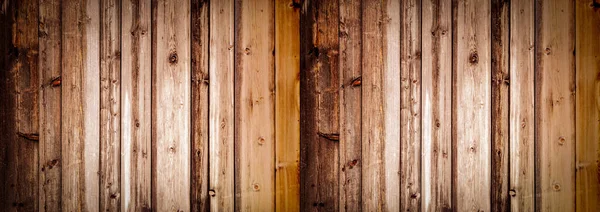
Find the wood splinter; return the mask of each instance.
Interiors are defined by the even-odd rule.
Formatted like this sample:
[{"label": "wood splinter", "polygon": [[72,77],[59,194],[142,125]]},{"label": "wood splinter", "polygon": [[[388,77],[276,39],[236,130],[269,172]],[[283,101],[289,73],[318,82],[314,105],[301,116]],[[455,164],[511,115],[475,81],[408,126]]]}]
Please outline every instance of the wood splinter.
[{"label": "wood splinter", "polygon": [[32,141],[39,141],[39,134],[37,133],[27,133],[17,132],[17,134],[18,136],[26,139]]},{"label": "wood splinter", "polygon": [[53,87],[57,87],[61,85],[61,76],[58,76],[54,78],[50,81],[50,85]]},{"label": "wood splinter", "polygon": [[339,133],[326,133],[318,132],[317,134],[321,137],[325,138],[332,141],[339,141]]}]

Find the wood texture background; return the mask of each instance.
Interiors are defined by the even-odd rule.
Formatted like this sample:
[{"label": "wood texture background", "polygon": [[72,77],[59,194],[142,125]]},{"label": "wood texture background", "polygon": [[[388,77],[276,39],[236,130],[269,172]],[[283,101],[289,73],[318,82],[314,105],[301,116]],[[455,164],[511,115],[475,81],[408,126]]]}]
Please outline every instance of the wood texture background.
[{"label": "wood texture background", "polygon": [[577,211],[594,212],[600,209],[600,3],[592,0],[405,0],[84,0],[0,0],[0,188],[0,211],[434,211]]}]

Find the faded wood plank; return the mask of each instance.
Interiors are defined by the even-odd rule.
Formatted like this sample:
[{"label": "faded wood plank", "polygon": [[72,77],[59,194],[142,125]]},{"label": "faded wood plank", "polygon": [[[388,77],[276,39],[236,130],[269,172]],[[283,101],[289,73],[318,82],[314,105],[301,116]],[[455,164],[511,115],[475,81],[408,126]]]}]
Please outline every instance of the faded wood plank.
[{"label": "faded wood plank", "polygon": [[298,0],[276,0],[275,5],[275,120],[275,171],[275,201],[276,211],[299,211],[299,166],[300,140],[299,123],[300,119],[299,108],[299,81],[299,67],[300,51],[299,43],[300,39],[299,34],[299,13]]},{"label": "faded wood plank", "polygon": [[534,2],[527,0],[516,0],[510,2],[510,11],[517,11],[510,13],[510,78],[511,80],[509,90],[510,100],[510,139],[510,162],[509,189],[511,211],[534,211],[534,140],[534,47]]},{"label": "faded wood plank", "polygon": [[193,0],[191,3],[191,25],[192,41],[191,45],[192,79],[191,101],[192,115],[191,129],[192,151],[192,158],[191,201],[192,211],[209,211],[209,198],[208,194],[209,180],[209,107],[209,34],[209,0]]},{"label": "faded wood plank", "polygon": [[362,100],[361,96],[362,86],[362,69],[361,65],[362,57],[361,51],[362,43],[361,9],[362,5],[361,1],[349,0],[344,0],[339,2],[340,21],[339,22],[340,37],[339,35],[340,61],[339,65],[340,73],[340,122],[339,161],[340,165],[339,184],[339,207],[341,211],[360,211],[362,203],[361,186],[362,163],[361,124],[361,114]]},{"label": "faded wood plank", "polygon": [[492,149],[491,158],[491,198],[492,211],[507,211],[509,206],[509,195],[508,191],[509,187],[509,89],[509,13],[509,0],[491,0],[491,82],[491,133],[492,131],[491,140]]},{"label": "faded wood plank", "polygon": [[121,75],[121,139],[122,143],[121,148],[121,209],[125,211],[140,211],[149,210],[151,206],[151,114],[151,33],[151,7],[149,1],[126,0],[122,2],[121,42],[122,46]]},{"label": "faded wood plank", "polygon": [[100,211],[115,211],[119,209],[121,205],[120,165],[121,145],[121,122],[120,94],[121,88],[121,28],[121,6],[120,1],[114,0],[102,0],[100,7],[100,34],[100,131]]},{"label": "faded wood plank", "polygon": [[323,1],[303,1],[300,21],[301,53],[301,103],[301,138],[303,145],[301,149],[301,196],[300,211],[339,211],[339,162],[339,95],[340,77],[339,70],[339,5],[337,0],[327,0]]},{"label": "faded wood plank", "polygon": [[153,151],[152,198],[153,210],[162,211],[190,211],[190,157],[190,134],[191,88],[190,39],[191,35],[190,26],[190,1],[184,0],[155,0],[152,5],[153,13],[153,61],[152,72],[153,76],[152,95],[152,127]]},{"label": "faded wood plank", "polygon": [[[401,13],[400,22],[400,33],[402,36],[400,40],[400,59],[401,63],[400,72],[400,122],[400,136],[401,140],[400,149],[400,193],[401,211],[419,211],[421,207],[421,132],[421,20],[421,1],[417,0],[402,1],[399,11],[389,11],[390,14]],[[397,84],[397,78],[391,77],[386,77],[387,85]],[[386,65],[394,67],[395,60],[388,60]],[[386,131],[398,131],[394,126],[386,127]],[[395,34],[388,34],[388,40],[398,36]],[[389,114],[386,110],[386,120],[390,118]],[[387,104],[398,104],[396,100]],[[395,100],[394,98],[387,98],[386,101]],[[392,18],[391,26],[395,25]],[[386,95],[389,93],[395,91],[386,91]],[[394,49],[394,47],[388,47],[388,49]],[[389,52],[393,55],[397,52]],[[385,157],[387,161],[391,157]],[[395,72],[394,68],[390,71]],[[386,150],[390,147],[386,146]]]},{"label": "faded wood plank", "polygon": [[490,0],[478,1],[467,0],[455,2],[453,6],[455,14],[454,32],[453,93],[453,156],[455,160],[453,170],[453,181],[454,211],[490,211],[491,163],[490,159],[491,141],[490,113],[491,87],[490,81],[491,77],[490,48],[491,43],[490,22]]},{"label": "faded wood plank", "polygon": [[234,115],[235,110],[234,105],[234,6],[234,0],[229,0],[225,1],[212,1],[210,5],[210,22],[209,79],[213,82],[209,84],[209,136],[209,167],[209,192],[215,192],[210,194],[210,207],[212,211],[230,211],[234,210],[234,194],[235,190],[234,185],[235,174],[234,167],[234,126],[235,122]]},{"label": "faded wood plank", "polygon": [[62,60],[62,112],[61,116],[62,142],[62,211],[77,211],[82,210],[99,211],[99,179],[98,175],[99,169],[99,135],[100,85],[99,54],[100,5],[98,0],[81,1],[77,0],[67,0],[62,2],[62,40],[67,42],[62,43]]},{"label": "faded wood plank", "polygon": [[570,1],[556,1],[550,2],[536,1],[536,79],[536,174],[536,211],[575,211],[575,148],[575,62],[573,54],[575,50],[575,26],[574,3]]},{"label": "faded wood plank", "polygon": [[245,211],[269,211],[275,208],[275,120],[275,101],[274,32],[274,2],[267,0],[242,0],[236,2],[236,48],[235,105],[236,115],[235,119],[236,165],[236,210]]},{"label": "faded wood plank", "polygon": [[38,86],[40,90],[39,95],[39,107],[40,111],[39,122],[39,178],[38,182],[39,190],[39,204],[38,211],[61,211],[61,172],[62,168],[61,153],[61,89],[60,85],[61,67],[61,5],[59,0],[45,0],[39,2],[39,82]]},{"label": "faded wood plank", "polygon": [[429,173],[428,175],[423,174],[421,180],[422,204],[421,211],[449,211],[453,208],[451,204],[452,178],[451,172],[452,168],[451,162],[452,154],[451,126],[452,68],[452,43],[451,0],[424,0],[422,4],[422,77],[422,94],[421,98],[422,114],[422,173]]},{"label": "faded wood plank", "polygon": [[576,56],[575,60],[576,64],[576,128],[576,151],[577,156],[576,161],[576,211],[600,211],[600,139],[600,36],[600,5],[598,1],[586,0],[579,0],[575,2],[576,25]]}]

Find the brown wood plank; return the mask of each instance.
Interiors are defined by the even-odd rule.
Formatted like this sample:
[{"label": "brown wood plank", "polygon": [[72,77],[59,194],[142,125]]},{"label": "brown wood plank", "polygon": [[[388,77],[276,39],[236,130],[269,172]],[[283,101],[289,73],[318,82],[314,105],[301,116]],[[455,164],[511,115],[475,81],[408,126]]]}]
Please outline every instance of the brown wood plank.
[{"label": "brown wood plank", "polygon": [[576,56],[575,60],[576,64],[576,128],[576,151],[577,156],[576,161],[576,211],[600,211],[600,142],[600,26],[600,4],[598,1],[586,0],[579,0],[575,2],[576,26]]},{"label": "brown wood plank", "polygon": [[451,173],[452,169],[451,160],[452,155],[451,124],[452,43],[451,0],[424,0],[422,4],[422,77],[422,140],[422,173],[430,173],[422,175],[421,181],[422,203],[421,211],[450,211],[452,207],[451,202]]},{"label": "brown wood plank", "polygon": [[301,170],[301,211],[339,211],[339,199],[338,195],[339,189],[339,146],[339,88],[340,84],[339,75],[339,45],[338,41],[339,25],[339,5],[337,0],[326,0],[324,1],[304,1],[301,12],[300,24],[301,50],[301,103],[301,140],[303,145],[301,149],[301,159],[302,163]]},{"label": "brown wood plank", "polygon": [[190,1],[184,0],[171,1],[167,0],[156,0],[152,5],[154,19],[153,36],[153,60],[152,72],[153,76],[152,93],[153,97],[152,104],[152,137],[153,141],[152,198],[153,210],[162,211],[190,211],[190,170],[191,165],[190,158],[191,142],[190,138],[191,102],[191,59],[190,50],[191,26]]},{"label": "brown wood plank", "polygon": [[121,75],[121,143],[121,209],[125,211],[148,211],[151,206],[151,101],[151,28],[150,24],[151,10],[150,1],[124,0],[122,4],[121,42],[122,46]]},{"label": "brown wood plank", "polygon": [[509,90],[510,100],[510,145],[510,177],[509,193],[510,197],[510,209],[513,211],[534,211],[534,117],[534,25],[534,2],[527,0],[518,0],[510,2],[510,11],[520,11],[510,13],[510,76],[511,80]]},{"label": "brown wood plank", "polygon": [[39,174],[39,206],[37,210],[42,211],[61,211],[61,171],[62,167],[61,154],[61,86],[57,83],[60,81],[61,71],[61,5],[59,0],[39,1],[39,85],[40,90],[39,97],[39,107],[40,111],[39,122]]},{"label": "brown wood plank", "polygon": [[361,1],[349,0],[340,1],[339,8],[340,16],[339,35],[340,61],[339,65],[340,73],[340,135],[339,148],[340,154],[339,197],[340,211],[360,211],[362,203],[361,186],[362,163],[361,124],[362,117],[360,116],[362,103],[361,93],[362,87],[362,69],[361,65],[362,57],[361,51],[362,43],[361,9],[362,5]]},{"label": "brown wood plank", "polygon": [[575,62],[573,54],[575,50],[575,27],[574,2],[568,1],[558,1],[554,2],[536,1],[536,79],[536,162],[536,211],[575,211],[575,171],[575,139]]},{"label": "brown wood plank", "polygon": [[100,120],[100,211],[114,211],[119,209],[121,205],[120,182],[121,128],[121,103],[120,99],[121,83],[121,33],[120,29],[121,23],[121,6],[120,1],[114,0],[102,0],[100,7],[100,28]]},{"label": "brown wood plank", "polygon": [[300,49],[299,44],[300,39],[299,34],[299,13],[298,0],[276,0],[275,4],[275,118],[275,146],[276,150],[275,161],[276,170],[275,177],[275,211],[299,211],[299,165],[300,140],[299,123],[300,119],[299,108],[299,70]]},{"label": "brown wood plank", "polygon": [[453,182],[454,210],[461,211],[490,211],[491,163],[491,146],[490,107],[491,94],[490,87],[491,72],[490,47],[491,43],[490,22],[490,0],[478,1],[467,0],[457,2],[453,5],[455,14],[454,42],[453,99],[453,134],[454,146],[453,156],[455,160],[453,167],[454,177]]},{"label": "brown wood plank", "polygon": [[209,211],[209,198],[208,194],[209,178],[209,134],[208,130],[209,126],[209,83],[209,21],[209,0],[192,0],[191,5],[192,21],[191,25],[192,41],[191,47],[192,77],[191,103],[192,113],[191,129],[192,151],[191,203],[192,211]]},{"label": "brown wood plank", "polygon": [[81,1],[77,0],[62,1],[62,40],[67,42],[62,43],[62,68],[61,84],[62,92],[62,112],[61,117],[62,139],[62,211],[76,211],[80,210],[99,211],[99,205],[99,146],[100,74],[99,65],[100,5],[98,0]]}]

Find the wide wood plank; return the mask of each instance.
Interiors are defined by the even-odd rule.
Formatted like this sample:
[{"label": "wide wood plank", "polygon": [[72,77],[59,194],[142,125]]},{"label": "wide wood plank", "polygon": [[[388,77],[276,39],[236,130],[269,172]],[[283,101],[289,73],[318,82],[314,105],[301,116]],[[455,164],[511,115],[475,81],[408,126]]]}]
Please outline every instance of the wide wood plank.
[{"label": "wide wood plank", "polygon": [[453,169],[454,175],[453,183],[454,211],[490,211],[491,163],[490,159],[491,141],[490,113],[491,87],[490,81],[491,77],[490,26],[490,0],[481,1],[467,0],[455,2],[453,6],[454,10],[454,32],[453,93],[453,151],[454,165]]},{"label": "wide wood plank", "polygon": [[234,116],[234,0],[227,0],[225,1],[213,1],[210,5],[210,23],[209,78],[212,83],[209,84],[209,136],[209,159],[210,163],[209,172],[209,183],[210,207],[212,211],[232,211],[234,208],[234,171],[234,125],[235,121]]},{"label": "wide wood plank", "polygon": [[600,5],[598,1],[586,0],[578,0],[575,5],[576,23],[576,56],[575,60],[576,64],[576,133],[576,148],[577,153],[576,164],[576,211],[600,211],[600,178],[599,174],[600,146],[600,49]]},{"label": "wide wood plank", "polygon": [[98,0],[83,1],[73,0],[62,1],[62,41],[62,56],[62,80],[62,119],[62,159],[63,163],[62,178],[62,211],[73,211],[84,210],[95,211],[99,210],[99,146],[100,76],[99,32],[100,28],[100,5]]},{"label": "wide wood plank", "polygon": [[62,167],[61,156],[61,88],[60,84],[61,70],[61,5],[59,0],[47,0],[39,2],[39,81],[38,86],[40,90],[39,97],[39,108],[40,112],[39,121],[39,176],[38,180],[39,188],[39,206],[37,210],[42,211],[60,211],[61,207],[61,171]]},{"label": "wide wood plank", "polygon": [[534,120],[534,15],[534,2],[527,0],[515,0],[510,2],[510,11],[519,11],[510,13],[510,85],[509,90],[510,100],[510,118],[509,122],[510,130],[509,140],[510,152],[509,184],[510,206],[511,211],[534,211]]},{"label": "wide wood plank", "polygon": [[575,26],[574,3],[569,1],[555,1],[551,2],[536,1],[536,74],[535,78],[536,84],[536,127],[536,211],[561,211],[566,212],[575,210],[575,146],[575,62],[573,54],[575,50]]},{"label": "wide wood plank", "polygon": [[151,14],[150,1],[124,0],[122,4],[121,15],[122,20],[121,27],[121,43],[122,47],[121,74],[121,139],[122,143],[120,152],[121,158],[120,172],[121,182],[121,209],[125,211],[148,211],[151,206],[151,109],[151,28],[150,22]]},{"label": "wide wood plank", "polygon": [[190,170],[191,165],[190,158],[191,141],[190,120],[191,85],[190,42],[191,33],[190,28],[190,1],[184,0],[157,0],[152,4],[153,14],[153,61],[152,72],[153,76],[152,93],[152,137],[153,141],[152,198],[153,209],[159,211],[190,211]]},{"label": "wide wood plank", "polygon": [[422,148],[421,169],[423,173],[421,179],[422,211],[451,211],[451,191],[452,187],[451,180],[451,160],[452,156],[451,143],[451,121],[452,45],[451,0],[424,0],[422,4],[422,93],[421,97],[422,117]]},{"label": "wide wood plank", "polygon": [[361,9],[362,5],[361,1],[349,0],[342,0],[339,5],[340,19],[339,28],[340,32],[339,41],[340,61],[339,65],[340,73],[340,122],[339,161],[340,165],[339,184],[339,202],[341,211],[360,211],[362,203],[361,188],[362,161],[361,126],[361,114],[362,100],[361,96],[362,86],[362,69],[361,65],[362,59],[362,40]]},{"label": "wide wood plank", "polygon": [[299,13],[298,0],[276,0],[275,5],[275,120],[275,146],[276,150],[275,161],[276,170],[275,177],[275,211],[299,211],[299,166],[300,140],[299,123],[300,119],[299,108],[299,81],[299,66],[300,52],[299,43],[300,39],[299,34]]}]

